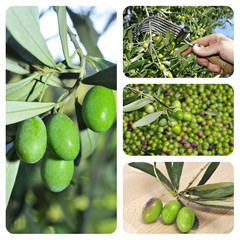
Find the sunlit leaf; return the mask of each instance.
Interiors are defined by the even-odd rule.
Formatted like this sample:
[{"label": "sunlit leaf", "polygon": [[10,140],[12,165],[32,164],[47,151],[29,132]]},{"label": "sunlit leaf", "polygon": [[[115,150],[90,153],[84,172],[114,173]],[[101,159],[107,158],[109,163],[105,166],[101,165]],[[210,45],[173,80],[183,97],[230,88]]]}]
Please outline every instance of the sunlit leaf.
[{"label": "sunlit leaf", "polygon": [[7,101],[6,104],[6,125],[7,125],[19,122],[32,117],[48,111],[53,108],[56,104],[57,103],[49,102],[30,102],[12,101]]},{"label": "sunlit leaf", "polygon": [[163,114],[166,112],[164,111],[161,111],[157,112],[151,113],[145,116],[133,124],[134,127],[138,127],[145,126],[153,122],[157,119]]},{"label": "sunlit leaf", "polygon": [[30,72],[30,68],[28,64],[23,64],[25,63],[15,60],[17,59],[12,59],[8,57],[6,59],[6,70],[19,74],[29,74]]},{"label": "sunlit leaf", "polygon": [[35,13],[32,8],[21,6],[16,6],[8,8],[6,16],[6,24],[7,28],[14,38],[20,44],[28,51],[40,61],[46,65],[51,67],[56,68],[57,66],[53,58],[41,33],[39,24],[36,20]]},{"label": "sunlit leaf", "polygon": [[123,108],[123,112],[129,112],[140,109],[141,108],[148,104],[153,102],[154,101],[148,98],[143,98],[141,99],[140,99],[129,104],[124,106]]}]

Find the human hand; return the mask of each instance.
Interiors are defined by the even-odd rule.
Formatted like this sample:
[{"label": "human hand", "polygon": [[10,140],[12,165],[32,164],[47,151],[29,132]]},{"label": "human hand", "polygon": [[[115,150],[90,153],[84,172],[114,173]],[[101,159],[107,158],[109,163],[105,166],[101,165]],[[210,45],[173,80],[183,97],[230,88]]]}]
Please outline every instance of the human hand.
[{"label": "human hand", "polygon": [[218,74],[222,74],[223,70],[217,65],[210,62],[207,58],[213,55],[218,55],[224,60],[232,64],[234,63],[234,41],[220,33],[216,33],[196,40],[191,43],[194,44],[199,44],[200,46],[195,45],[192,47],[187,48],[186,50],[181,53],[182,56],[186,56],[188,54],[192,51],[196,54],[198,55],[197,62],[201,65],[208,67],[209,70]]}]

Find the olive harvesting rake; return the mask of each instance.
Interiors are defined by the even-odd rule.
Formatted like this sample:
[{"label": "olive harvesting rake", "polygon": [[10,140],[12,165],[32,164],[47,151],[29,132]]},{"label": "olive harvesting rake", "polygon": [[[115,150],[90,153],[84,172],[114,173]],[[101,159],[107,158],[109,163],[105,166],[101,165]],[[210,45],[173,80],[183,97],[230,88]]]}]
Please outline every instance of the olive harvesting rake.
[{"label": "olive harvesting rake", "polygon": [[[194,45],[198,45],[199,47],[199,44],[193,44],[187,41],[186,38],[190,32],[190,27],[188,26],[181,27],[174,23],[161,17],[152,15],[154,16],[149,16],[144,19],[139,23],[138,23],[134,36],[136,40],[142,33],[147,32],[151,32],[157,35],[162,35],[162,37],[166,37],[167,31],[168,33],[169,29],[174,36],[174,42],[177,44],[183,41],[184,42],[193,47]],[[232,64],[224,60],[218,55],[214,55],[207,58],[210,62],[217,65],[221,67],[225,73],[231,74],[232,73],[234,68]]]}]

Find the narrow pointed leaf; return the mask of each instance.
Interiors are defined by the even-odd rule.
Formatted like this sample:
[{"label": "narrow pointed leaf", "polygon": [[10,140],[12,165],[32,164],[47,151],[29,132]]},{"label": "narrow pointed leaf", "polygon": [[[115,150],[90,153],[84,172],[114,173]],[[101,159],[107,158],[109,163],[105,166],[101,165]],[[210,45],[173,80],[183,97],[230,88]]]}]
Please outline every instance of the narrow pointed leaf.
[{"label": "narrow pointed leaf", "polygon": [[[140,162],[131,162],[133,163],[129,163],[129,166],[133,167],[142,171],[154,177],[156,177],[154,171],[153,165],[149,164],[150,163]],[[156,169],[156,172],[158,177],[164,185],[168,187],[171,190],[173,190],[173,185],[171,183],[159,169]]]},{"label": "narrow pointed leaf", "polygon": [[127,105],[137,100],[138,99],[138,95],[134,95],[134,96],[126,98],[123,99],[123,106]]},{"label": "narrow pointed leaf", "polygon": [[187,191],[188,194],[196,196],[199,196],[203,198],[221,198],[229,196],[232,196],[234,193],[234,184],[231,182],[223,182],[221,183],[207,184],[203,185],[199,185],[195,187],[189,188]]},{"label": "narrow pointed leaf", "polygon": [[208,207],[218,208],[227,209],[233,209],[234,207],[234,203],[233,201],[229,201],[215,200],[189,200],[200,205],[202,205]]},{"label": "narrow pointed leaf", "polygon": [[161,111],[157,112],[151,113],[145,116],[133,124],[134,127],[138,127],[145,126],[153,122],[161,116],[164,112],[165,111]]},{"label": "narrow pointed leaf", "polygon": [[7,207],[12,191],[12,190],[14,186],[15,182],[19,167],[20,163],[20,160],[18,159],[13,159],[15,152],[15,148],[16,147],[12,146],[7,153],[6,162],[6,205]]},{"label": "narrow pointed leaf", "polygon": [[165,166],[167,170],[169,178],[170,179],[172,184],[174,185],[173,169],[172,163],[173,162],[165,162]]},{"label": "narrow pointed leaf", "polygon": [[56,68],[57,66],[48,48],[44,38],[41,33],[39,23],[36,19],[35,13],[29,7],[19,6],[10,7],[7,11],[6,26],[9,31],[18,43],[44,64],[51,67]]},{"label": "narrow pointed leaf", "polygon": [[57,6],[57,11],[58,25],[60,38],[63,52],[65,59],[68,65],[68,66],[72,66],[69,55],[68,41],[67,36],[67,24],[66,11],[66,7],[64,6],[59,6],[58,8]]},{"label": "narrow pointed leaf", "polygon": [[140,99],[129,104],[124,106],[123,108],[123,112],[129,112],[140,109],[141,108],[148,104],[153,102],[154,101],[148,98],[143,98],[141,99]]},{"label": "narrow pointed leaf", "polygon": [[215,171],[219,165],[221,163],[217,162],[214,162],[210,163],[210,164],[206,170],[203,176],[198,184],[199,185],[204,185],[209,179]]},{"label": "narrow pointed leaf", "polygon": [[115,64],[102,58],[90,56],[88,56],[86,57],[94,61],[99,66],[101,70],[106,69],[115,65]]},{"label": "narrow pointed leaf", "polygon": [[30,72],[30,68],[28,64],[24,64],[24,63],[8,57],[6,57],[6,70],[19,74],[29,74]]},{"label": "narrow pointed leaf", "polygon": [[99,85],[115,90],[117,89],[116,77],[117,79],[116,72],[117,70],[116,65],[114,65],[106,69],[100,71],[90,76],[83,79],[82,83],[90,85]]},{"label": "narrow pointed leaf", "polygon": [[48,111],[53,108],[56,104],[57,103],[49,102],[30,102],[12,101],[7,101],[6,104],[6,125],[7,125],[19,122],[32,117]]},{"label": "narrow pointed leaf", "polygon": [[182,172],[184,162],[174,162],[173,165],[172,169],[173,175],[173,180],[174,180],[173,184],[177,191],[179,188],[179,184]]}]

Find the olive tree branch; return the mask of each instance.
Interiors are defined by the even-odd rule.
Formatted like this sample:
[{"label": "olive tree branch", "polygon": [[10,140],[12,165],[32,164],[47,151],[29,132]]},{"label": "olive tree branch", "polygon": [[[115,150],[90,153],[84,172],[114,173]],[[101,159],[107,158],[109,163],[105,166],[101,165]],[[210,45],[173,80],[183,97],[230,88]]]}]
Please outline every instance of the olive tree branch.
[{"label": "olive tree branch", "polygon": [[210,162],[209,162],[203,166],[199,171],[188,184],[186,188],[184,189],[183,193],[186,192],[193,183],[202,172],[203,172],[205,168],[209,166]]}]

